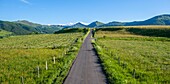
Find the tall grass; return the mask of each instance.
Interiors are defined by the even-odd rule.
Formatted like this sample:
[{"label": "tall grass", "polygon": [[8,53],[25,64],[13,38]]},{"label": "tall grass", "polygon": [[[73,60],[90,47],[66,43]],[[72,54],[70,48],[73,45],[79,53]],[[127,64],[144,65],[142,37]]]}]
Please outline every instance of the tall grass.
[{"label": "tall grass", "polygon": [[[142,83],[146,83],[150,84],[157,83],[170,83],[170,60],[169,62],[170,56],[170,52],[169,54],[170,48],[169,49],[170,44],[170,37],[165,35],[169,34],[169,29],[167,29],[168,33],[163,31],[162,30],[161,28],[153,31],[150,31],[150,28],[143,28],[145,29],[137,28],[125,28],[127,29],[121,28],[116,29],[114,28],[110,28],[104,29],[105,28],[101,29],[98,29],[96,33],[95,38],[97,39],[94,45],[97,50],[108,79],[110,84],[119,83],[117,84],[131,83],[135,84]],[[135,32],[140,32],[140,34],[133,33],[128,30],[135,30]],[[145,30],[149,30],[149,31],[145,31]],[[159,34],[156,36],[154,35]]]},{"label": "tall grass", "polygon": [[[0,59],[1,63],[0,70],[0,83],[3,84],[18,84],[22,83],[37,84],[49,84],[53,83],[58,84],[62,84],[63,81],[66,76],[77,53],[83,40],[84,34],[81,32],[77,33],[57,34],[51,34],[33,35],[13,36],[6,38],[0,39]],[[54,62],[54,57],[55,59],[55,65]],[[46,66],[46,62],[47,62],[47,66]],[[47,67],[48,67],[47,71],[46,68]]]}]

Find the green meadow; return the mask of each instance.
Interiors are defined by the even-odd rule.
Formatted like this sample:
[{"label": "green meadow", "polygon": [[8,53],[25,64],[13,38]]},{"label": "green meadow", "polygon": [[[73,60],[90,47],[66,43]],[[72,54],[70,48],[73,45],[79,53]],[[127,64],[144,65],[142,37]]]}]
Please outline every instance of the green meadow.
[{"label": "green meadow", "polygon": [[23,83],[36,84],[52,84],[50,83],[62,84],[62,83],[68,72],[72,64],[72,63],[76,56],[82,43],[86,33],[80,32],[76,32],[72,33],[66,32],[68,33],[56,34],[48,34],[28,35],[23,35],[13,36],[7,37],[0,39],[0,63],[1,61],[0,70],[0,83],[3,84],[19,84]]},{"label": "green meadow", "polygon": [[121,26],[123,27],[102,28],[96,29],[95,40],[92,41],[98,53],[105,73],[110,84],[122,84],[126,83],[131,84],[166,84],[170,83],[170,47],[169,49],[170,43],[170,27],[158,26],[137,26],[133,27],[129,26],[130,27],[125,27]]}]

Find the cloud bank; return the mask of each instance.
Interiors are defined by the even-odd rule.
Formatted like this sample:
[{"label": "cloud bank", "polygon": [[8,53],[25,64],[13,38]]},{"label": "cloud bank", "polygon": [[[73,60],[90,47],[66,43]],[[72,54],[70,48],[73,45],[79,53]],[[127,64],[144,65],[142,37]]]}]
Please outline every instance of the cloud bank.
[{"label": "cloud bank", "polygon": [[22,2],[26,4],[30,4],[28,5],[32,4],[27,0],[19,0]]}]

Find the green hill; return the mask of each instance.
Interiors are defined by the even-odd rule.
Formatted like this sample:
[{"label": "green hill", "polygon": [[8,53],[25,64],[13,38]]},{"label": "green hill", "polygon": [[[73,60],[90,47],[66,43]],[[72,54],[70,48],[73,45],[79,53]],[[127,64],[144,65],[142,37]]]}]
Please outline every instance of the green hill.
[{"label": "green hill", "polygon": [[159,15],[146,20],[142,21],[126,22],[115,22],[117,21],[110,22],[106,24],[99,26],[99,27],[114,26],[131,26],[146,25],[170,25],[170,15],[166,14],[162,15]]},{"label": "green hill", "polygon": [[23,24],[25,25],[35,27],[40,26],[42,24],[33,23],[26,20],[20,20],[16,21],[13,22]]},{"label": "green hill", "polygon": [[144,23],[142,24],[148,25],[152,24],[153,25],[170,25],[170,15],[158,15],[160,16],[156,16],[152,18],[142,22]]},{"label": "green hill", "polygon": [[83,28],[87,27],[87,26],[79,22],[69,27],[70,28]]},{"label": "green hill", "polygon": [[14,32],[12,33],[18,35],[23,35],[37,33],[54,33],[54,32],[59,30],[63,28],[62,26],[56,25],[44,25],[33,23],[25,20],[21,20],[19,21],[12,22],[6,21],[0,21],[0,29],[5,30],[10,32]]},{"label": "green hill", "polygon": [[7,30],[5,31],[13,32],[13,33],[18,35],[29,34],[34,32],[38,32],[35,30],[36,29],[30,26],[25,25],[18,23],[11,22],[5,21],[0,21],[0,29]]},{"label": "green hill", "polygon": [[33,27],[39,32],[42,33],[54,33],[54,32],[59,30],[63,28],[63,26],[59,25],[43,25],[35,23],[30,22],[25,20],[18,20],[20,21],[16,21],[16,23],[24,24],[25,25]]},{"label": "green hill", "polygon": [[95,27],[103,25],[104,23],[97,21],[91,23],[87,26],[90,27]]}]

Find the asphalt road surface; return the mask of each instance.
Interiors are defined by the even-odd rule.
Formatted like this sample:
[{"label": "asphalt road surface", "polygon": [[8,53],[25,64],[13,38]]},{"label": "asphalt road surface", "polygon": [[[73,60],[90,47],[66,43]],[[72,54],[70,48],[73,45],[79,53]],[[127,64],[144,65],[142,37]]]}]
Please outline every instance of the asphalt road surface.
[{"label": "asphalt road surface", "polygon": [[64,84],[105,84],[107,83],[105,74],[103,73],[101,65],[99,61],[99,59],[97,55],[95,53],[93,49],[93,47],[91,43],[91,38],[92,40],[91,36],[92,32],[90,32],[88,36],[86,38],[84,42],[81,47],[76,59],[67,77],[64,82]]}]

